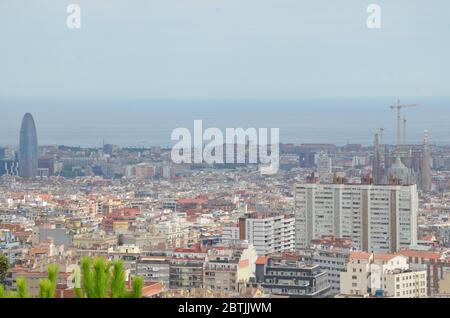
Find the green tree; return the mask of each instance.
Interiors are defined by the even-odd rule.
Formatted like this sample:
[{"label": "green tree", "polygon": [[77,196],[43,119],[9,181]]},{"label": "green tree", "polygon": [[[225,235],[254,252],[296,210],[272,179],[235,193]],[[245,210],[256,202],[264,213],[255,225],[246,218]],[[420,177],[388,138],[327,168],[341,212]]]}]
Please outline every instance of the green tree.
[{"label": "green tree", "polygon": [[74,289],[75,293],[78,298],[83,298],[84,296],[83,289],[82,291],[81,284],[81,276],[80,269],[78,268],[74,268],[72,272],[73,278],[72,282],[74,285]]},{"label": "green tree", "polygon": [[42,298],[54,298],[54,294],[52,297],[51,292],[51,282],[47,279],[43,279],[39,281],[39,297]]},{"label": "green tree", "polygon": [[5,255],[1,253],[0,254],[0,284],[3,284],[5,280],[9,267],[9,262]]},{"label": "green tree", "polygon": [[94,273],[93,271],[94,288],[94,298],[106,298],[108,294],[108,288],[110,276],[110,264],[103,258],[95,258],[93,264]]},{"label": "green tree", "polygon": [[92,266],[92,262],[91,258],[85,257],[84,256],[81,260],[81,288],[84,296],[88,298],[94,298],[95,293],[94,288],[94,283],[93,276],[91,268]]},{"label": "green tree", "polygon": [[3,298],[17,298],[17,293],[15,292],[7,291],[5,290],[3,285],[0,285],[0,299]]},{"label": "green tree", "polygon": [[135,276],[132,283],[132,289],[130,293],[128,293],[127,298],[141,298],[142,296],[142,291],[144,282],[143,281],[142,277],[138,276]]},{"label": "green tree", "polygon": [[47,279],[43,279],[39,281],[39,297],[42,298],[54,298],[56,294],[56,290],[58,273],[58,266],[56,265],[49,265],[47,269],[48,274],[48,278]]},{"label": "green tree", "polygon": [[17,292],[17,297],[20,298],[29,298],[30,296],[28,290],[28,286],[27,281],[26,279],[22,277],[18,277],[16,280]]},{"label": "green tree", "polygon": [[[81,270],[76,269],[73,271],[74,279],[74,290],[78,298],[105,298],[109,297],[114,298],[141,298],[144,283],[142,277],[137,276],[133,278],[131,291],[127,292],[126,290],[124,265],[122,260],[118,260],[109,262],[103,258],[94,258],[82,257],[80,264]],[[58,269],[57,265],[50,265],[47,270],[48,272],[48,277],[39,281],[39,298],[54,298],[56,292]],[[27,282],[25,278],[20,277],[16,279],[17,292],[4,291],[4,286],[0,285],[0,298],[26,298],[30,297],[28,290]]]},{"label": "green tree", "polygon": [[81,279],[75,274],[75,281],[81,280],[81,290],[79,289],[74,289],[78,297],[97,298],[105,298],[109,297],[114,298],[138,298],[142,297],[143,281],[142,277],[134,277],[132,285],[132,289],[130,292],[126,292],[125,281],[125,273],[123,261],[119,260],[109,262],[104,259],[99,257],[93,259],[84,256],[81,260]]},{"label": "green tree", "polygon": [[121,260],[117,260],[112,263],[113,273],[112,271],[111,286],[111,298],[122,298],[125,293],[125,272],[123,266],[123,261]]},{"label": "green tree", "polygon": [[99,257],[92,259],[87,257],[83,257],[81,261],[81,276],[82,274],[81,286],[85,296],[89,298],[105,298],[108,294],[108,289],[110,274],[110,266],[108,262],[103,258]]}]

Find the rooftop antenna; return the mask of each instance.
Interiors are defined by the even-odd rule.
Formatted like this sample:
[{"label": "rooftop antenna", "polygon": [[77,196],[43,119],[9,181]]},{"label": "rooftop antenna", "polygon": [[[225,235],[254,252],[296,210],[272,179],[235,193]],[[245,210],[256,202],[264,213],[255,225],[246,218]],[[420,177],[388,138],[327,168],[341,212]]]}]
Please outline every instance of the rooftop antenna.
[{"label": "rooftop antenna", "polygon": [[401,128],[402,120],[401,113],[401,109],[419,106],[419,104],[401,104],[400,100],[397,100],[397,105],[393,106],[390,106],[390,108],[397,111],[397,145],[396,154],[398,158],[400,158],[401,148]]}]

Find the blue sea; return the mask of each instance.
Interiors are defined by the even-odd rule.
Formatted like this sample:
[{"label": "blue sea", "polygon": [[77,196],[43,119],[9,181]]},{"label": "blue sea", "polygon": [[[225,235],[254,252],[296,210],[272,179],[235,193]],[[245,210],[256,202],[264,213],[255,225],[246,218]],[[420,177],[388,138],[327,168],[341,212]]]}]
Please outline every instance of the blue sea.
[{"label": "blue sea", "polygon": [[[220,99],[202,100],[114,99],[18,99],[14,100],[0,99],[0,146],[14,146],[18,144],[21,119],[26,112],[32,113],[36,122],[39,145],[60,145],[100,147],[103,142],[132,147],[170,146],[177,142],[170,139],[172,130],[178,127],[184,127],[193,131],[194,120],[198,119],[203,120],[203,128],[214,127],[222,129],[225,135],[225,128],[280,128],[280,142],[297,144],[306,143],[333,143],[340,145],[351,143],[372,144],[374,134],[378,128],[385,128],[384,142],[394,143],[396,119],[394,111],[388,106],[396,103],[396,98],[368,98],[335,99]],[[419,107],[404,109],[403,116],[407,119],[406,134],[407,143],[421,143],[424,129],[429,129],[431,143],[442,145],[450,143],[450,98],[404,98],[401,103],[420,103]]]}]

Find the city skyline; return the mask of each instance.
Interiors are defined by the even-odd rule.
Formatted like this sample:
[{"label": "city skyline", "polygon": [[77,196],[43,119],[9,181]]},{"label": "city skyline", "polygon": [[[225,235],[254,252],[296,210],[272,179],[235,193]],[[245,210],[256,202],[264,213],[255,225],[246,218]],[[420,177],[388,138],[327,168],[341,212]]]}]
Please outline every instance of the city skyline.
[{"label": "city skyline", "polygon": [[[388,106],[396,103],[396,99],[387,98],[379,99],[319,99],[267,100],[256,99],[242,100],[227,99],[223,100],[112,100],[108,99],[92,100],[25,100],[5,102],[1,104],[11,107],[4,109],[0,122],[0,145],[16,146],[18,138],[17,123],[24,113],[30,111],[39,123],[40,131],[39,135],[42,145],[62,145],[92,147],[101,147],[103,142],[116,144],[122,146],[142,147],[157,146],[170,147],[175,143],[170,139],[172,130],[178,127],[193,128],[194,120],[203,120],[206,125],[220,128],[239,127],[245,128],[254,127],[280,128],[280,143],[334,143],[338,145],[349,143],[372,144],[374,135],[380,128],[384,128],[383,143],[395,144],[396,115]],[[450,143],[450,136],[447,124],[450,120],[450,114],[446,112],[450,99],[404,98],[401,102],[412,103],[420,103],[419,107],[404,110],[403,117],[407,118],[406,133],[402,136],[409,145],[423,143],[423,130],[430,130],[430,144],[445,145]]]},{"label": "city skyline", "polygon": [[[194,313],[198,315],[275,313],[310,304],[309,313],[322,308],[311,299],[327,298],[376,300],[443,298],[450,298],[450,4],[449,0],[313,0],[0,0],[0,303],[12,304],[17,315],[25,298],[42,299],[57,298],[61,304],[78,297],[85,316],[101,298],[143,300],[121,308],[128,314],[144,303],[143,312],[161,307],[165,314]],[[64,316],[66,311],[53,306],[49,311]]]}]

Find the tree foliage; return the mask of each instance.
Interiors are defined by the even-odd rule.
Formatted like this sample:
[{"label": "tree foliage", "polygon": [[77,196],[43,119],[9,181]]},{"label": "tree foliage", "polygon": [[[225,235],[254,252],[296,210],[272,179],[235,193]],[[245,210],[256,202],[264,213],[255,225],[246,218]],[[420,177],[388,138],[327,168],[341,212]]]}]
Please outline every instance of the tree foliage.
[{"label": "tree foliage", "polygon": [[112,267],[113,273],[112,271],[111,286],[111,298],[121,298],[125,293],[125,272],[123,266],[123,261],[121,260],[117,260],[112,263]]},{"label": "tree foliage", "polygon": [[39,281],[39,297],[42,298],[54,298],[54,294],[52,297],[51,290],[51,284],[50,280],[46,279],[43,279]]},{"label": "tree foliage", "polygon": [[105,298],[109,297],[114,298],[138,298],[142,297],[143,281],[142,277],[135,277],[133,280],[131,292],[126,292],[124,264],[122,260],[108,261],[103,258],[99,257],[92,259],[84,256],[81,261],[81,290],[75,290],[78,297],[97,298]]},{"label": "tree foliage", "polygon": [[57,284],[58,272],[59,269],[57,265],[49,265],[47,269],[48,275],[47,279],[43,279],[39,281],[39,297],[42,298],[54,298],[56,294],[56,288]]},{"label": "tree foliage", "polygon": [[[73,271],[74,281],[74,290],[77,297],[82,298],[141,298],[144,283],[142,277],[134,277],[132,281],[132,287],[130,291],[126,291],[126,275],[123,260],[108,261],[104,258],[98,257],[93,259],[88,257],[82,257],[80,264],[80,270],[76,269]],[[56,295],[56,290],[58,274],[58,266],[54,265],[50,265],[47,270],[48,278],[39,280],[39,298],[54,298]],[[0,284],[0,298],[26,298],[30,297],[26,279],[22,277],[16,278],[17,292],[5,291],[3,286]]]},{"label": "tree foliage", "polygon": [[20,298],[29,298],[30,296],[28,290],[28,286],[27,281],[26,279],[22,277],[18,277],[16,280],[17,292],[17,297]]},{"label": "tree foliage", "polygon": [[142,296],[142,291],[144,282],[143,281],[142,277],[136,276],[138,277],[134,277],[132,284],[132,288],[131,292],[126,296],[129,298],[141,298]]},{"label": "tree foliage", "polygon": [[1,253],[0,254],[0,284],[4,283],[9,267],[9,262],[5,255]]}]

